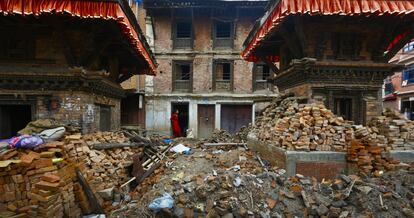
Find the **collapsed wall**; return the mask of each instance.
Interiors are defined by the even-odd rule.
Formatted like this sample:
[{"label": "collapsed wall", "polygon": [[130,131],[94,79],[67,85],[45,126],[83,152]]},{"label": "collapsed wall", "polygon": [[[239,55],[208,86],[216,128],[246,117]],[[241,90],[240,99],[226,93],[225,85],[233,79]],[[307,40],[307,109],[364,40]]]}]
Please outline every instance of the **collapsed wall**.
[{"label": "collapsed wall", "polygon": [[251,128],[251,132],[261,141],[288,150],[321,151],[338,151],[345,152],[349,143],[352,139],[366,137],[370,138],[373,142],[389,150],[409,150],[414,148],[414,123],[408,120],[394,112],[388,110],[384,112],[384,115],[373,119],[366,127],[358,125],[353,125],[352,121],[346,121],[341,117],[334,114],[322,104],[318,103],[306,104],[300,104],[301,98],[289,96],[280,96],[273,101],[262,113],[256,120],[255,125]]},{"label": "collapsed wall", "polygon": [[0,155],[2,165],[0,167],[0,199],[0,217],[22,216],[35,217],[80,217],[81,213],[81,209],[76,202],[75,195],[76,190],[80,190],[79,184],[76,183],[75,164],[66,158],[64,154],[64,146],[60,143],[49,143],[44,146],[36,150],[11,149]]},{"label": "collapsed wall", "polygon": [[[76,134],[66,136],[64,140],[45,143],[33,149],[18,149],[12,148],[0,153],[0,192],[5,193],[0,196],[0,217],[10,217],[15,216],[20,217],[80,217],[84,214],[96,213],[84,187],[82,187],[76,174],[76,168],[80,171],[97,200],[105,209],[113,203],[104,200],[98,192],[108,188],[116,188],[131,178],[128,166],[132,164],[134,155],[141,155],[144,151],[143,146],[131,148],[129,139],[121,132],[100,132],[93,134],[86,135]],[[117,148],[99,149],[94,149],[98,145],[117,145]]]}]

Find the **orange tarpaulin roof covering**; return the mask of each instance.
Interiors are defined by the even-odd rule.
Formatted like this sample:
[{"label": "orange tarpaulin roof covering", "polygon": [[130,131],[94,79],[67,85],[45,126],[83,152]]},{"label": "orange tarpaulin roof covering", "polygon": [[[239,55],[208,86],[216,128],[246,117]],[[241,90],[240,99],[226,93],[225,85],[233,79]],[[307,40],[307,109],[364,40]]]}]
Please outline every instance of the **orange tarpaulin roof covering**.
[{"label": "orange tarpaulin roof covering", "polygon": [[[377,16],[388,15],[399,15],[414,14],[414,0],[280,0],[270,13],[263,23],[248,43],[241,55],[245,60],[252,61],[257,61],[257,57],[253,56],[253,52],[269,33],[282,23],[285,17],[296,14],[319,15],[338,15],[355,16],[366,15],[366,16],[373,15]],[[273,59],[277,59],[275,56]]]},{"label": "orange tarpaulin roof covering", "polygon": [[74,16],[85,18],[115,19],[121,27],[123,33],[137,53],[145,59],[149,67],[149,74],[155,75],[156,70],[156,66],[152,58],[150,53],[146,48],[144,44],[128,19],[120,4],[116,1],[83,0],[0,0],[0,13],[6,15],[10,14],[33,15],[39,15],[51,13],[57,14],[62,13],[68,13]]}]

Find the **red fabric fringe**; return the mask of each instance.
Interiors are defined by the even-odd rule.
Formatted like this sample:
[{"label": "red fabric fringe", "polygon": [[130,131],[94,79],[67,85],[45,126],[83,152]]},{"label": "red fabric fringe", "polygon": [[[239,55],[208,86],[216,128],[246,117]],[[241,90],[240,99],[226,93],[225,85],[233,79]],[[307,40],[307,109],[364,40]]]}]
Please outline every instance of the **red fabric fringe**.
[{"label": "red fabric fringe", "polygon": [[[414,0],[281,0],[279,2],[270,13],[271,13],[241,54],[244,59],[248,61],[253,61],[257,58],[252,54],[258,45],[268,34],[271,31],[283,22],[284,18],[290,15],[297,14],[320,15],[345,15],[350,16],[371,15],[373,14],[377,16],[386,15],[399,15],[414,14]],[[392,42],[393,46],[396,42]]]},{"label": "red fabric fringe", "polygon": [[146,71],[149,74],[155,75],[156,71],[156,67],[149,53],[139,38],[138,34],[132,26],[130,22],[120,6],[117,2],[86,0],[0,0],[0,13],[6,15],[10,14],[33,15],[38,15],[50,13],[58,14],[66,12],[74,16],[78,16],[84,18],[115,19],[121,25],[123,33],[139,55],[143,57],[147,62],[150,69]]}]

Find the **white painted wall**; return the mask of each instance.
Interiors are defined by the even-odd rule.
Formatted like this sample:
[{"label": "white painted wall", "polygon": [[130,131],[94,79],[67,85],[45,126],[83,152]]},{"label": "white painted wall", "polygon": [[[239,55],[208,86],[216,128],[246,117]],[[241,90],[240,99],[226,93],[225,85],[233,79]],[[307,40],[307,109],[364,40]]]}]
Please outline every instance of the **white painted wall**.
[{"label": "white painted wall", "polygon": [[252,113],[252,119],[254,122],[255,116],[255,105],[253,101],[247,100],[225,100],[227,101],[219,100],[195,99],[183,97],[173,97],[169,98],[155,99],[155,100],[147,98],[146,109],[146,128],[149,132],[153,132],[165,135],[171,135],[171,125],[170,121],[171,111],[171,104],[175,102],[189,102],[189,128],[192,129],[196,138],[198,135],[198,104],[206,104],[215,105],[215,128],[220,130],[221,116],[221,104],[253,104]]}]

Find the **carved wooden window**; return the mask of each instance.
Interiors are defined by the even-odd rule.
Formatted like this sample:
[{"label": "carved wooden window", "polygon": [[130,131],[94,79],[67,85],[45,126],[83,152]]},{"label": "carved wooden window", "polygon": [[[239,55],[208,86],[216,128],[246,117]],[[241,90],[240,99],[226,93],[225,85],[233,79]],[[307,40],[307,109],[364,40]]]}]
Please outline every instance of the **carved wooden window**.
[{"label": "carved wooden window", "polygon": [[266,80],[274,73],[271,70],[268,65],[261,63],[257,63],[259,64],[255,64],[253,68],[253,83],[254,89],[255,91],[260,90],[268,90],[271,88],[271,84]]},{"label": "carved wooden window", "polygon": [[173,28],[173,47],[176,48],[192,48],[193,46],[193,31],[192,22],[189,20],[178,20],[174,23]]},{"label": "carved wooden window", "polygon": [[232,91],[233,89],[233,62],[231,61],[219,60],[214,62],[213,71],[213,89],[216,91]]},{"label": "carved wooden window", "polygon": [[216,48],[231,48],[233,47],[234,33],[234,23],[231,21],[222,21],[216,20],[215,22],[214,20],[213,37],[213,47]]},{"label": "carved wooden window", "polygon": [[188,61],[174,61],[173,68],[173,91],[180,92],[191,92],[192,90],[192,79],[193,75],[192,68],[192,62]]},{"label": "carved wooden window", "polygon": [[36,40],[32,34],[22,31],[0,30],[0,59],[7,60],[31,60],[35,59],[35,44]]}]

